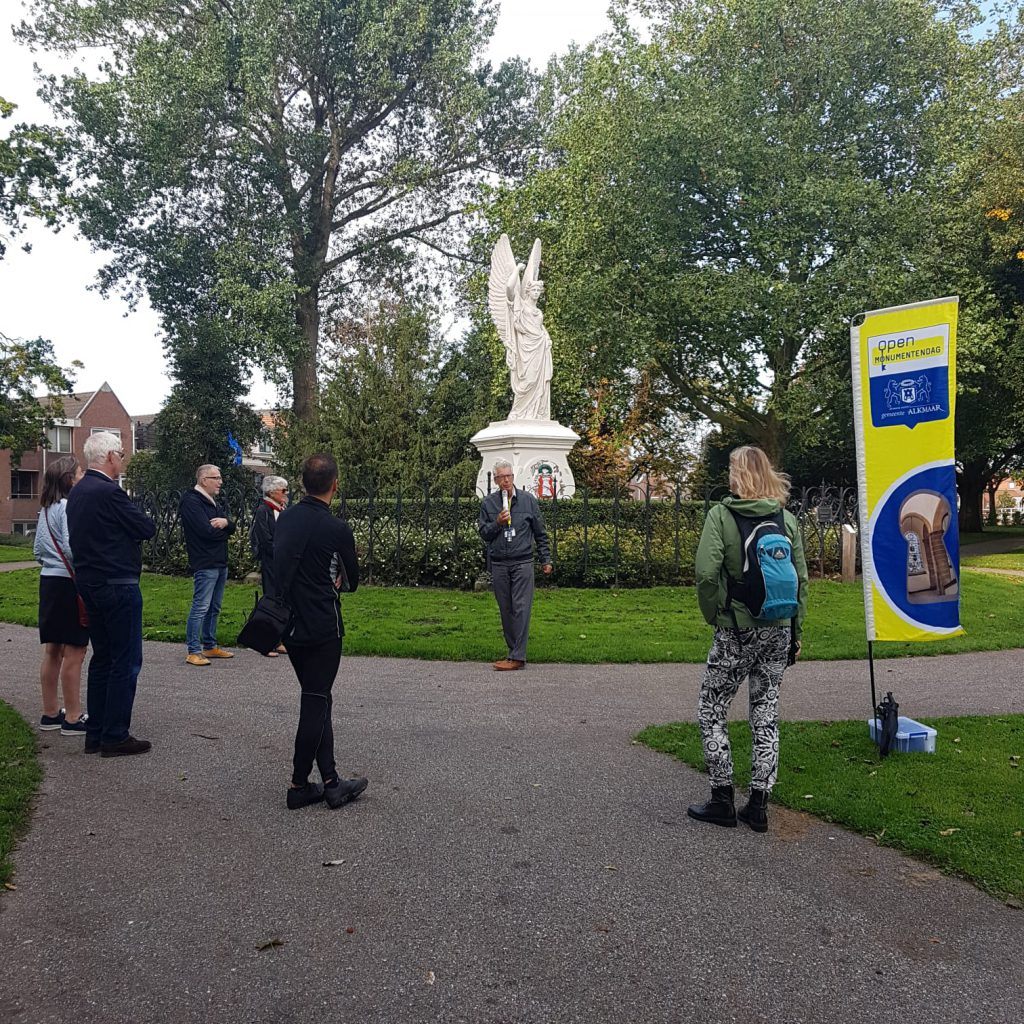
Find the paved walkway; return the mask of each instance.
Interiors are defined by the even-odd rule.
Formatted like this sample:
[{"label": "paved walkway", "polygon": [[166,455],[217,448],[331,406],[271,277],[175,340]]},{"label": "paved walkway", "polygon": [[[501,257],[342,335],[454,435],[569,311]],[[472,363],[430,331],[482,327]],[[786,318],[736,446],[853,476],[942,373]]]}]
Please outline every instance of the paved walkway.
[{"label": "paved walkway", "polygon": [[[686,819],[685,804],[705,790],[697,772],[630,741],[645,724],[691,717],[699,675],[698,666],[536,666],[522,673],[496,675],[480,665],[346,658],[336,690],[335,717],[342,766],[372,778],[365,799],[336,813],[320,807],[289,813],[283,802],[297,702],[289,664],[248,654],[199,670],[185,668],[178,646],[147,644],[134,730],[156,744],[143,758],[107,760],[81,755],[80,741],[43,733],[45,778],[32,829],[15,855],[17,889],[0,897],[0,1019],[6,1024],[207,1022],[249,1024],[464,1022],[475,1024],[682,1022],[1010,1021],[1019,1018],[1024,982],[1020,967],[1024,915],[927,866],[804,815],[774,809],[770,834],[704,828]],[[1021,651],[880,663],[907,711],[924,715],[973,710],[1024,711]],[[787,674],[783,711],[786,717],[862,717],[869,703],[863,663],[809,663]],[[5,697],[30,719],[38,714],[34,631],[0,625]]]},{"label": "paved walkway", "polygon": [[39,569],[39,563],[33,560],[29,561],[13,562],[0,562],[0,572],[6,572],[32,568]]},{"label": "paved walkway", "polygon": [[1024,549],[1024,537],[1014,537],[1000,537],[967,545],[961,546],[961,557],[966,556],[1010,553]]}]

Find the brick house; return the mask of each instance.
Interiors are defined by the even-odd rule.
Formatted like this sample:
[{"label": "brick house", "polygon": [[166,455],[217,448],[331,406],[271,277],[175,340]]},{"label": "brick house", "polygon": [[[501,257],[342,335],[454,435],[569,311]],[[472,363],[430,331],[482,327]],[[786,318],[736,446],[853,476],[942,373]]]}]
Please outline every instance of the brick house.
[{"label": "brick house", "polygon": [[107,383],[103,383],[99,390],[63,396],[63,417],[57,420],[48,432],[49,447],[25,452],[17,466],[13,465],[10,450],[0,450],[0,534],[29,534],[34,532],[37,519],[43,476],[48,461],[65,454],[74,454],[84,469],[83,445],[87,437],[98,431],[108,430],[121,437],[128,455],[135,451],[131,417]]}]

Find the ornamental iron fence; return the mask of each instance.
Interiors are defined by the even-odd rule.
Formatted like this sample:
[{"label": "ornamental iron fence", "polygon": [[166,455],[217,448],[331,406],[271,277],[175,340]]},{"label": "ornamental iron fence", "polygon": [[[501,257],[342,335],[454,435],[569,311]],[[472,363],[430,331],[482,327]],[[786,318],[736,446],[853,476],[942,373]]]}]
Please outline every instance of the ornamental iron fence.
[{"label": "ornamental iron fence", "polygon": [[[701,498],[683,498],[681,486],[673,487],[668,496],[634,485],[598,497],[582,486],[571,499],[557,497],[541,500],[555,568],[552,577],[540,577],[538,582],[573,587],[643,587],[693,584],[696,549],[707,511],[728,492],[723,488],[708,492]],[[349,523],[354,533],[361,566],[361,578],[368,583],[470,589],[488,568],[485,547],[476,532],[481,496],[456,490],[443,495],[426,485],[413,491],[386,493],[371,487],[343,491],[335,505],[336,514]],[[788,507],[800,524],[809,573],[822,577],[840,572],[843,526],[856,527],[858,506],[856,488],[823,484],[793,491]],[[133,499],[156,522],[157,534],[144,545],[144,560],[151,571],[187,575],[187,559],[178,511],[182,492],[140,494]],[[229,540],[229,573],[239,579],[258,568],[250,550],[249,529],[262,495],[255,487],[227,488],[221,494],[236,528]]]}]

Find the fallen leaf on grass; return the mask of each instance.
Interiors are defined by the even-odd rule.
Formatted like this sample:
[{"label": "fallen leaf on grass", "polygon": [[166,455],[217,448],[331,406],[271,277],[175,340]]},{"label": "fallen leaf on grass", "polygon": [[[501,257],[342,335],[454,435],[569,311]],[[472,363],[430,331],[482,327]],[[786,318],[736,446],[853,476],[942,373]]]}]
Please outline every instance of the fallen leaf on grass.
[{"label": "fallen leaf on grass", "polygon": [[329,860],[323,862],[323,866],[326,867],[341,866],[347,862],[343,859],[336,860]]},{"label": "fallen leaf on grass", "polygon": [[17,886],[9,882],[4,882],[4,888],[10,891],[16,891]]},{"label": "fallen leaf on grass", "polygon": [[833,739],[831,742],[831,747],[836,748],[842,748],[842,742],[837,739]]},{"label": "fallen leaf on grass", "polygon": [[265,951],[274,948],[283,946],[286,941],[278,937],[274,937],[261,944],[257,944],[255,947],[257,951]]},{"label": "fallen leaf on grass", "polygon": [[434,985],[436,980],[435,974],[433,971],[429,971],[426,973],[425,980],[427,985]]},{"label": "fallen leaf on grass", "polygon": [[809,800],[813,799],[813,794],[805,794],[802,799]]},{"label": "fallen leaf on grass", "polygon": [[959,744],[961,742],[961,738],[959,737],[955,737],[952,742],[955,744]]},{"label": "fallen leaf on grass", "polygon": [[1024,830],[1018,830],[1013,833],[1013,837],[1019,838],[1024,837]]},{"label": "fallen leaf on grass", "polygon": [[588,635],[584,634],[579,634],[579,639],[586,639]]},{"label": "fallen leaf on grass", "polygon": [[958,828],[947,828],[949,829],[940,830],[938,834],[943,837],[947,837],[952,835],[957,832],[962,831]]}]

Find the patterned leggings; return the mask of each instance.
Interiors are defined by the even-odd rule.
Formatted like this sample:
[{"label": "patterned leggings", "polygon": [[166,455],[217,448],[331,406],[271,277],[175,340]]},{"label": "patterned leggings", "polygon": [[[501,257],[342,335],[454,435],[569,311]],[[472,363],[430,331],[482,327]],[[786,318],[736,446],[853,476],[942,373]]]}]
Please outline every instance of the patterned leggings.
[{"label": "patterned leggings", "polygon": [[713,786],[731,786],[733,781],[733,764],[727,726],[729,708],[742,682],[749,676],[749,719],[752,735],[752,789],[770,791],[777,777],[779,751],[777,706],[780,686],[789,655],[790,629],[784,625],[738,630],[716,628],[699,697],[698,722],[701,730],[705,763]]}]

